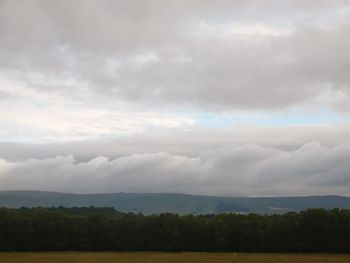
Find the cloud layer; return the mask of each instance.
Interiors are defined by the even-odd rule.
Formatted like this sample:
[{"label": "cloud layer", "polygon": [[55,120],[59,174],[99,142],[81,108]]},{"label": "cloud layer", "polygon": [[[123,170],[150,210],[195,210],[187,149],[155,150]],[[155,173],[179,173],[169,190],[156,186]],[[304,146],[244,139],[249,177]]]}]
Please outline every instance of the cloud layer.
[{"label": "cloud layer", "polygon": [[[307,4],[302,1],[266,1],[263,5],[257,1],[195,1],[103,1],[36,1],[4,1],[0,2],[0,33],[2,37],[0,48],[0,70],[15,81],[31,87],[43,93],[58,93],[64,97],[86,102],[90,93],[94,98],[94,104],[115,101],[125,101],[151,107],[155,104],[192,107],[209,110],[257,109],[261,110],[284,109],[305,103],[320,103],[348,111],[350,77],[348,73],[350,36],[349,31],[350,21],[349,17],[350,7],[348,1],[319,1]],[[5,90],[5,95],[12,95]]]},{"label": "cloud layer", "polygon": [[286,151],[255,145],[227,146],[209,149],[196,156],[175,155],[164,152],[148,154],[134,154],[111,160],[105,157],[98,157],[85,162],[77,162],[73,155],[42,159],[31,159],[20,162],[10,162],[0,159],[0,180],[1,190],[10,189],[28,189],[62,191],[86,193],[107,192],[171,192],[226,195],[260,195],[264,196],[269,195],[349,194],[349,179],[348,172],[350,168],[348,158],[350,151],[350,145],[339,146],[331,148],[323,147],[318,143],[309,143],[293,151]]},{"label": "cloud layer", "polygon": [[0,0],[0,189],[35,189],[80,192],[114,192],[119,191],[152,192],[177,192],[226,195],[349,194],[348,165],[346,159],[349,153],[350,74],[350,2],[345,0],[326,1],[276,0],[234,0],[170,0],[126,1],[112,0],[90,1]]}]

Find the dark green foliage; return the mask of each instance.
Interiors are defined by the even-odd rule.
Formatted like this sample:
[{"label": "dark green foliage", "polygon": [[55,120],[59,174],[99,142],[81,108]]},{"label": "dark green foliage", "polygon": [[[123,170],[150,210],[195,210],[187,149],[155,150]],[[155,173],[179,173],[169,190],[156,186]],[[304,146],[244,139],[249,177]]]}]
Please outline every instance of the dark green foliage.
[{"label": "dark green foliage", "polygon": [[57,208],[26,208],[16,209],[0,208],[0,251],[55,251],[78,250],[101,251],[227,251],[262,252],[350,252],[350,210],[332,209],[334,210],[312,209],[298,213],[293,212],[281,215],[233,214],[207,215],[180,215],[168,213],[148,216],[131,213],[120,213],[111,208],[68,208],[61,207]]}]

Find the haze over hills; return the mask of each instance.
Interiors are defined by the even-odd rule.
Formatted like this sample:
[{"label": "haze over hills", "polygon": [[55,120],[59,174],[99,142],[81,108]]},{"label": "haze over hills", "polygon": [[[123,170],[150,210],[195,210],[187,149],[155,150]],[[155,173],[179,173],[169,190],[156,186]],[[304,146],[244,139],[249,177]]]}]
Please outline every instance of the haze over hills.
[{"label": "haze over hills", "polygon": [[103,207],[113,207],[117,210],[124,212],[132,212],[148,214],[153,214],[168,212],[183,214],[198,214],[221,213],[231,212],[238,213],[283,213],[291,211],[298,211],[310,208],[323,208],[327,209],[338,208],[350,208],[350,197],[330,195],[326,196],[306,196],[284,197],[227,197],[162,193],[117,193],[95,194],[77,194],[53,192],[35,191],[0,191],[0,207],[18,208],[21,207],[55,207],[59,206],[72,207],[85,207],[90,206]]}]

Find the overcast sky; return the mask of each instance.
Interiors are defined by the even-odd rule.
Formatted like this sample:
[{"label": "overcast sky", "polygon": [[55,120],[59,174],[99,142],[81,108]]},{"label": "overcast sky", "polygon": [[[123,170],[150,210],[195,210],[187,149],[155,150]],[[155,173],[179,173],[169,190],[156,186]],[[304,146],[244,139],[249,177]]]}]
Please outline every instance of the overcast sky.
[{"label": "overcast sky", "polygon": [[332,194],[350,195],[350,1],[344,0],[244,0],[127,0],[77,0],[73,1],[55,0],[0,0],[0,190],[25,189],[84,193],[107,192],[170,192],[238,196],[258,196]]}]

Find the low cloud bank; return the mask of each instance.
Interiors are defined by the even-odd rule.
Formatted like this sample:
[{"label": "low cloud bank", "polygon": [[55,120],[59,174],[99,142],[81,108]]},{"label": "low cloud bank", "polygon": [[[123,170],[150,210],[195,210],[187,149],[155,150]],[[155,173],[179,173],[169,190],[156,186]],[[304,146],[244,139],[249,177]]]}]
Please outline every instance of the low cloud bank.
[{"label": "low cloud bank", "polygon": [[82,193],[111,192],[168,192],[244,196],[335,194],[350,195],[350,163],[347,158],[350,154],[350,145],[325,147],[315,142],[304,145],[296,150],[291,151],[251,144],[247,144],[239,146],[228,146],[212,147],[192,156],[175,154],[165,152],[133,154],[113,159],[101,156],[84,162],[78,162],[73,155],[42,159],[30,159],[22,161],[8,161],[0,158],[0,190],[21,189],[46,190]]}]

